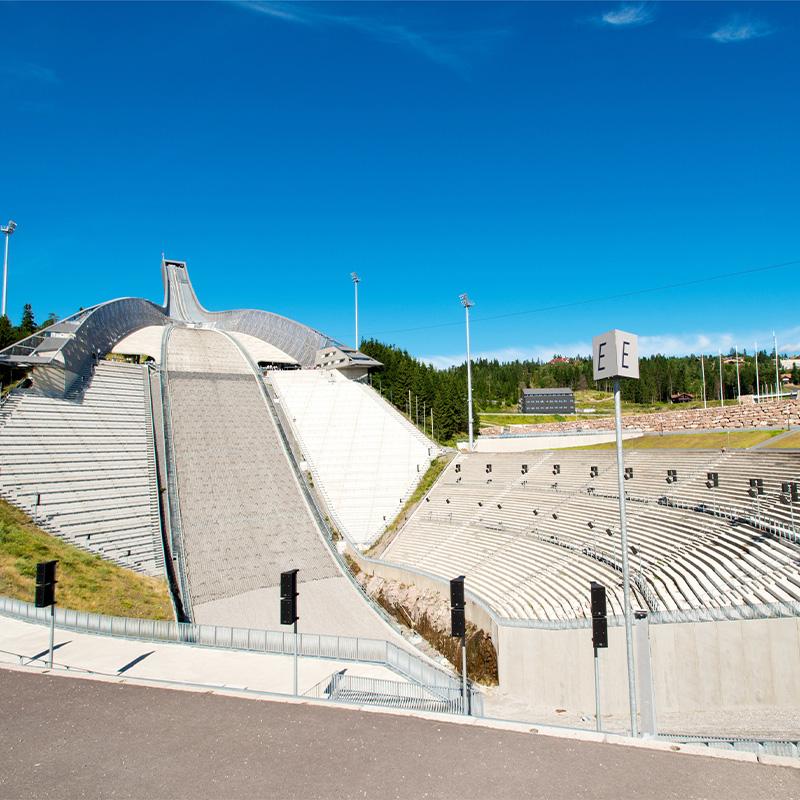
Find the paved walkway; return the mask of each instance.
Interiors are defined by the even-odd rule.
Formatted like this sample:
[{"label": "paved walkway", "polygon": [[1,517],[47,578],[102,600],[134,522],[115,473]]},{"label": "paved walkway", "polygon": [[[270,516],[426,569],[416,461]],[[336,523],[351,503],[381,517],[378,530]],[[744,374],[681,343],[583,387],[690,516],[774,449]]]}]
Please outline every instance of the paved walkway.
[{"label": "paved walkway", "polygon": [[590,797],[596,800],[721,798],[728,800],[787,800],[800,797],[800,770],[605,744],[559,739],[495,729],[419,718],[119,684],[4,670],[0,672],[0,736],[4,744],[0,778],[0,798],[235,798],[278,797],[286,799],[357,798],[529,799]]},{"label": "paved walkway", "polygon": [[[230,688],[290,694],[293,690],[293,660],[291,656],[217,649],[179,644],[129,640],[56,629],[54,660],[56,664],[75,670],[87,670],[107,675],[123,675],[127,678],[193,683]],[[25,656],[24,664],[36,657],[46,660],[49,643],[49,630],[46,626],[25,622],[0,615],[0,663],[19,665],[18,654]],[[399,681],[405,681],[397,673],[384,666],[337,660],[305,657],[299,659],[298,684],[300,695],[342,668],[350,675]]]}]

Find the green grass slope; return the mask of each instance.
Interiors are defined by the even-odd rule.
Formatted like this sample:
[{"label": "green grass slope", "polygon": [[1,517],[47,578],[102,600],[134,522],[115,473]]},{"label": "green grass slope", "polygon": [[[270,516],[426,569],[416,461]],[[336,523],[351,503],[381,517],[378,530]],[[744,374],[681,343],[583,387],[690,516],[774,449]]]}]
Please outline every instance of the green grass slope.
[{"label": "green grass slope", "polygon": [[111,615],[168,620],[174,618],[166,581],[138,574],[75,547],[39,529],[23,512],[0,500],[0,594],[32,602],[34,597],[36,562],[55,559],[59,560],[57,576],[58,582],[56,594],[57,604],[62,607]]},{"label": "green grass slope", "polygon": [[[751,430],[753,431],[744,431],[686,434],[650,435],[624,440],[623,445],[624,449],[719,449],[723,448],[734,449],[746,449],[779,435],[780,431]],[[616,445],[613,441],[605,443],[567,448],[562,449],[596,450],[614,449]]]}]

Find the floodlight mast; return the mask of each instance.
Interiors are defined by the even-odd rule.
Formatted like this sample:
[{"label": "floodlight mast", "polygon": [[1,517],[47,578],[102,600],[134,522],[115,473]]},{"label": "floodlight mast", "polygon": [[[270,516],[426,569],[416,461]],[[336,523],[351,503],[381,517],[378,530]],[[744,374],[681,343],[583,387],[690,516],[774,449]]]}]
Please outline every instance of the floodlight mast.
[{"label": "floodlight mast", "polygon": [[755,388],[756,392],[756,400],[757,402],[760,398],[759,367],[758,366],[758,347],[757,340],[754,344],[755,354],[754,358],[755,362],[756,386]]},{"label": "floodlight mast", "polygon": [[355,349],[358,350],[360,345],[358,325],[358,285],[361,280],[356,272],[351,272],[351,279],[354,285],[355,299]]},{"label": "floodlight mast", "polygon": [[465,310],[466,336],[466,344],[468,404],[468,429],[469,447],[470,453],[474,448],[473,417],[472,383],[471,376],[470,332],[469,329],[469,309],[474,306],[474,302],[469,299],[468,295],[466,293],[459,295],[459,299]]},{"label": "floodlight mast", "polygon": [[2,304],[2,308],[0,311],[0,316],[6,316],[7,302],[7,279],[8,263],[9,241],[10,237],[13,233],[17,226],[16,222],[10,219],[6,226],[0,226],[0,230],[5,236],[4,260],[3,275]]},{"label": "floodlight mast", "polygon": [[780,392],[779,364],[778,350],[777,345],[777,340],[775,331],[773,331],[773,336],[775,356],[775,366],[776,388],[776,400],[780,400],[782,396]]}]

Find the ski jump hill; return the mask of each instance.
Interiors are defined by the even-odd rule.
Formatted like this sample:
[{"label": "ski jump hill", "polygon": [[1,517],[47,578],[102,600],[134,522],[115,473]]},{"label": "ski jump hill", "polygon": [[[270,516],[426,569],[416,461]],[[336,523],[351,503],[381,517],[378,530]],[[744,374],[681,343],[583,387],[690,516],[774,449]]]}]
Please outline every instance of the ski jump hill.
[{"label": "ski jump hill", "polygon": [[363,382],[376,361],[306,325],[263,310],[208,311],[199,304],[184,262],[162,261],[165,294],[162,306],[141,298],[121,298],[86,309],[1,351],[0,363],[27,372],[31,385],[13,390],[0,412],[0,491],[6,499],[30,513],[43,528],[101,556],[150,575],[167,575],[179,618],[195,623],[278,629],[280,572],[299,568],[301,631],[386,639],[397,635],[349,575],[336,545],[341,536],[362,547],[379,536],[414,489],[439,449]]}]

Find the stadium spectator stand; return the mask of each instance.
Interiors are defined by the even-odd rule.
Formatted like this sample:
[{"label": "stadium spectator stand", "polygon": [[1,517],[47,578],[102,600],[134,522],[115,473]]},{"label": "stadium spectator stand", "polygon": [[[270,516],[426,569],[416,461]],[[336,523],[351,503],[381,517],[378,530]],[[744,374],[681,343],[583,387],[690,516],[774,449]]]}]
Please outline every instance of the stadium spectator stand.
[{"label": "stadium spectator stand", "polygon": [[[471,590],[501,618],[556,620],[590,616],[587,585],[591,579],[606,584],[612,614],[621,610],[621,572],[616,461],[613,453],[598,451],[549,451],[532,454],[474,454],[458,456],[383,554],[383,560],[448,577],[463,573]],[[800,599],[798,509],[780,502],[781,482],[800,480],[800,453],[677,451],[627,451],[625,465],[633,469],[633,477],[627,481],[628,525],[634,595],[640,607],[661,610],[750,605]],[[748,494],[750,477],[763,479],[764,494],[755,499]],[[718,473],[719,487],[707,487],[707,472]],[[677,481],[666,482],[667,470],[676,470]]]},{"label": "stadium spectator stand", "polygon": [[85,383],[61,398],[43,395],[34,382],[30,388],[14,390],[0,410],[0,491],[6,499],[28,512],[43,528],[80,546],[130,568],[152,575],[164,574],[150,412],[143,366],[101,361]]},{"label": "stadium spectator stand", "polygon": [[357,545],[368,545],[391,523],[426,471],[433,457],[441,450],[367,384],[350,380],[335,370],[275,370],[267,373],[267,380],[275,390],[318,487],[342,532]]}]

